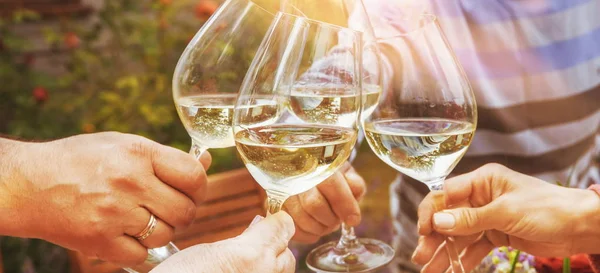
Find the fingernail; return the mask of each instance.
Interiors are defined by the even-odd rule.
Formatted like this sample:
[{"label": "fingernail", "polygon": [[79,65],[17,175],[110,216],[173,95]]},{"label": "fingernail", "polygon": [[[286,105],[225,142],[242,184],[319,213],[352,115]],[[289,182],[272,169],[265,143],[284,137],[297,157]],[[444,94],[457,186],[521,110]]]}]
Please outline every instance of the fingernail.
[{"label": "fingernail", "polygon": [[265,218],[259,215],[257,215],[250,224],[249,227],[250,227],[259,222],[263,219]]},{"label": "fingernail", "polygon": [[441,229],[450,229],[454,228],[456,222],[454,217],[452,214],[446,213],[440,212],[442,213],[435,213],[433,217],[435,227]]},{"label": "fingernail", "polygon": [[355,214],[348,216],[345,221],[346,224],[350,226],[355,226],[359,224],[360,224],[361,217],[358,215]]}]

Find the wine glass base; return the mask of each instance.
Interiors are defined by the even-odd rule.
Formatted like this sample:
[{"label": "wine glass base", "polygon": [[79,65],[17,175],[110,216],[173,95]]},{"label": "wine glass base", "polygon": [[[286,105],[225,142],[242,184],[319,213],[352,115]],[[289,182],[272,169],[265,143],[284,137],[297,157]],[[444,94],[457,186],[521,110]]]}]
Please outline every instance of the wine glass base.
[{"label": "wine glass base", "polygon": [[336,250],[337,242],[330,242],[313,249],[308,255],[306,259],[307,266],[313,271],[321,273],[350,272],[354,273],[365,272],[370,272],[386,265],[392,260],[395,254],[394,250],[388,245],[382,241],[371,239],[358,239],[361,247],[351,250],[348,254],[342,255]]}]

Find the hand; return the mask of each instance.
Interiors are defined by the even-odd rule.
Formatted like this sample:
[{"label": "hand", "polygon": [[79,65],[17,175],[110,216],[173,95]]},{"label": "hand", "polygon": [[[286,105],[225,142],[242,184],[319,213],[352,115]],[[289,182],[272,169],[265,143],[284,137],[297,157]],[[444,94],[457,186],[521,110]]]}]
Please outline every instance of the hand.
[{"label": "hand", "polygon": [[314,188],[301,194],[289,198],[284,204],[284,209],[294,218],[296,226],[296,234],[292,240],[304,243],[314,243],[321,237],[338,229],[342,221],[351,226],[355,226],[359,224],[361,220],[361,214],[358,202],[363,196],[366,191],[366,187],[364,179],[359,175],[348,162],[340,170]]},{"label": "hand", "polygon": [[[600,199],[593,191],[566,188],[551,184],[536,178],[524,175],[497,164],[489,164],[473,172],[447,180],[443,193],[430,193],[419,206],[419,232],[422,236],[413,257],[413,262],[425,266],[421,272],[443,272],[449,267],[449,261],[445,251],[441,246],[445,237],[439,234],[456,236],[456,243],[459,250],[464,249],[462,261],[468,273],[494,248],[501,246],[511,246],[537,256],[568,256],[578,253],[595,253],[600,250],[598,236],[598,210],[600,206]],[[439,200],[445,200],[446,207],[451,209],[438,212]]]},{"label": "hand", "polygon": [[[134,135],[115,133],[100,133],[72,137],[51,142],[25,144],[20,154],[23,168],[17,167],[20,171],[11,182],[0,188],[0,197],[9,199],[18,212],[13,220],[23,224],[17,236],[41,238],[82,253],[124,266],[132,266],[143,262],[147,256],[147,249],[163,246],[173,239],[174,229],[189,226],[195,217],[196,204],[204,198],[207,180],[205,170],[210,164],[211,159],[208,153],[202,158],[202,165],[189,154]],[[158,223],[157,228],[146,240],[138,241],[132,237],[142,231],[148,224],[151,213],[156,216]]]},{"label": "hand", "polygon": [[189,273],[201,272],[222,273],[263,273],[267,272],[280,273],[295,273],[295,259],[291,251],[287,248],[288,244],[294,233],[294,224],[290,216],[284,212],[279,212],[264,219],[257,217],[246,231],[238,237],[215,243],[194,246],[177,253],[157,266],[151,273],[168,273],[172,272]]}]

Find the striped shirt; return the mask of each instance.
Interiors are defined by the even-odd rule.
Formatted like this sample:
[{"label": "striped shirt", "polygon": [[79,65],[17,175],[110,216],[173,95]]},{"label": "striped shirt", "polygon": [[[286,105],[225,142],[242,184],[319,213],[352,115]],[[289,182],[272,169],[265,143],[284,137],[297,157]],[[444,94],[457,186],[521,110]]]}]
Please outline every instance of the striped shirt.
[{"label": "striped shirt", "polygon": [[[398,33],[400,26],[393,22],[407,13],[426,10],[438,16],[440,24],[472,84],[478,104],[478,128],[470,148],[452,174],[458,174],[471,171],[487,163],[499,163],[519,172],[535,176],[552,183],[556,181],[568,182],[570,186],[584,188],[593,183],[600,183],[599,167],[593,162],[600,152],[600,0],[369,0],[365,0],[368,12],[377,37],[391,37]],[[392,266],[392,272],[417,272],[417,268],[410,263],[410,257],[417,243],[416,208],[428,190],[425,186],[401,175],[391,188],[391,205],[394,222],[395,237],[393,245],[399,254]]]}]

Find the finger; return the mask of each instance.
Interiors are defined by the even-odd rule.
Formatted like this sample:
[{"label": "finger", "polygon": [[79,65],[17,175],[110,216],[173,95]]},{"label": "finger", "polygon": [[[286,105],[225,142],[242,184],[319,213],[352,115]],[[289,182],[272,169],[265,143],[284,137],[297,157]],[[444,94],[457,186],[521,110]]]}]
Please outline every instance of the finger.
[{"label": "finger", "polygon": [[108,244],[106,248],[107,252],[97,253],[96,255],[100,260],[107,261],[119,265],[123,267],[132,267],[144,263],[148,255],[147,248],[143,246],[136,240],[126,235],[124,235],[111,240]]},{"label": "finger", "polygon": [[350,226],[357,226],[361,220],[360,207],[343,175],[339,172],[336,172],[324,182],[317,186],[318,189],[332,207],[333,211],[338,217],[340,219]]},{"label": "finger", "polygon": [[[297,228],[302,230],[313,235],[320,236],[324,235],[329,228],[323,224],[310,214],[307,210],[311,209],[311,207],[307,205],[307,209],[303,208],[301,204],[302,197],[294,197],[289,200],[285,203],[289,203],[285,209],[289,214],[293,216],[294,221]],[[334,213],[333,217],[337,217]]]},{"label": "finger", "polygon": [[197,208],[194,202],[187,196],[163,183],[152,176],[153,181],[149,181],[147,190],[142,198],[142,202],[141,206],[147,209],[158,218],[159,218],[172,227],[179,228],[183,228],[192,224],[196,214]]},{"label": "finger", "polygon": [[480,240],[466,248],[461,256],[461,259],[465,272],[470,272],[480,264],[481,262],[495,247],[490,241],[485,238],[481,238]]},{"label": "finger", "polygon": [[291,273],[295,272],[296,261],[294,256],[292,252],[288,247],[284,252],[277,257],[277,271],[275,272],[286,273]]},{"label": "finger", "polygon": [[418,265],[424,265],[430,261],[433,257],[440,245],[444,242],[444,238],[441,234],[437,233],[433,233],[428,236],[420,236],[418,245],[413,254],[412,258],[412,262]]},{"label": "finger", "polygon": [[[174,232],[173,228],[160,219],[156,217],[157,223],[156,227],[148,237],[143,240],[138,241],[147,248],[155,248],[167,245],[174,238]],[[151,215],[147,209],[139,207],[130,212],[127,222],[125,224],[125,234],[132,236],[136,236],[148,226]]]},{"label": "finger", "polygon": [[444,185],[444,191],[446,195],[446,201],[448,205],[454,204],[467,199],[477,199],[477,202],[472,202],[481,205],[485,205],[493,200],[492,188],[501,188],[497,186],[492,187],[492,184],[506,181],[506,176],[514,173],[510,169],[498,164],[486,164],[475,171],[454,177],[447,180]]},{"label": "finger", "polygon": [[[450,260],[447,247],[446,237],[444,237],[444,241],[438,248],[428,262],[424,268],[423,272],[444,272],[450,265]],[[471,235],[471,236],[455,238],[455,242],[454,246],[456,248],[449,251],[455,251],[460,254],[465,248],[475,243],[479,240],[480,234]]]},{"label": "finger", "polygon": [[[152,152],[151,160],[155,175],[162,181],[172,187],[190,197],[194,202],[198,203],[202,201],[205,197],[207,185],[207,177],[205,167],[191,155],[174,148],[157,144],[150,148]],[[204,161],[209,161],[210,155],[203,155]]]},{"label": "finger", "polygon": [[500,230],[504,230],[505,225],[510,225],[513,221],[510,219],[511,215],[503,213],[502,208],[493,203],[492,203],[483,207],[475,208],[459,208],[446,210],[433,214],[433,227],[438,232],[447,235],[467,235],[479,233],[483,231],[495,229]]},{"label": "finger", "polygon": [[418,231],[420,235],[430,235],[433,230],[432,220],[433,214],[445,208],[444,199],[444,193],[440,191],[434,191],[427,194],[419,206],[418,211]]},{"label": "finger", "polygon": [[361,201],[364,196],[366,193],[366,185],[365,181],[356,171],[351,165],[350,168],[344,172],[343,172],[347,182],[353,195],[355,199]]},{"label": "finger", "polygon": [[282,211],[275,214],[271,215],[249,227],[241,236],[247,243],[260,244],[266,245],[269,249],[273,250],[276,255],[278,255],[283,252],[287,248],[289,240],[293,237],[295,230],[294,224],[292,218],[285,212]]},{"label": "finger", "polygon": [[329,227],[337,225],[341,221],[334,212],[327,199],[323,195],[317,188],[313,188],[299,196],[300,197],[296,199],[305,212],[307,213],[324,226]]},{"label": "finger", "polygon": [[[299,243],[306,244],[313,244],[317,242],[323,235],[316,235],[305,231],[300,227],[296,227],[296,232],[292,240]],[[340,229],[340,224],[339,224],[334,227],[326,231],[324,234],[329,234],[334,232]]]},{"label": "finger", "polygon": [[212,163],[212,156],[209,151],[205,151],[201,156],[200,158],[200,162],[204,168],[204,170],[208,170],[210,166]]}]

